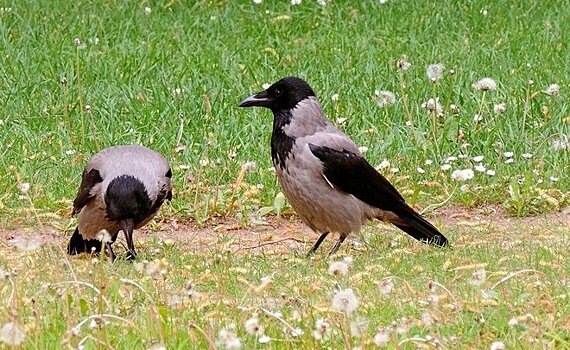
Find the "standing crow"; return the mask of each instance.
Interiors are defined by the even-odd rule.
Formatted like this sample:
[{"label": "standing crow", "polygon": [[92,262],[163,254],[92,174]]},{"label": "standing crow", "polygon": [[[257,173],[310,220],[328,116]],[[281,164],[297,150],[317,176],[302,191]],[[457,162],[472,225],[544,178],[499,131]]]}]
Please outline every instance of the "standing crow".
[{"label": "standing crow", "polygon": [[309,253],[313,254],[330,232],[338,233],[340,237],[329,254],[335,254],[344,240],[350,233],[359,231],[362,224],[373,218],[391,223],[421,242],[443,246],[447,244],[447,239],[432,225],[405,203],[404,198],[390,183],[367,162],[351,139],[339,130],[327,120],[311,87],[304,80],[294,77],[286,77],[273,84],[266,90],[248,97],[240,103],[240,107],[258,106],[269,108],[274,116],[271,144],[271,155],[278,178],[285,195],[303,222],[316,232],[321,234]]},{"label": "standing crow", "polygon": [[[133,231],[145,225],[156,213],[165,199],[171,200],[172,196],[171,178],[172,174],[168,161],[160,154],[147,148],[136,145],[110,147],[104,149],[92,157],[84,170],[81,184],[74,202],[72,215],[79,214],[78,226],[72,236],[67,249],[70,256],[84,252],[100,252],[102,245],[101,238],[105,241],[106,250],[111,260],[116,259],[111,244],[115,241],[120,230],[124,232],[126,238],[128,250],[127,259],[133,259],[136,255],[132,237]],[[97,236],[104,229],[111,235],[110,239],[103,239],[102,235]]]}]

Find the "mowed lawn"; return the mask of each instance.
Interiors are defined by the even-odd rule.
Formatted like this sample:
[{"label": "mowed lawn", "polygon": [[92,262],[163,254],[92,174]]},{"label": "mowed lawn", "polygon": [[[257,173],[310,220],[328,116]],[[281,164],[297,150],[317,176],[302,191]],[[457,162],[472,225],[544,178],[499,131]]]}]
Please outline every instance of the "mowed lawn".
[{"label": "mowed lawn", "polygon": [[[507,2],[307,1],[294,5],[289,1],[219,1],[105,2],[48,0],[33,2],[12,1],[0,5],[0,227],[17,231],[16,240],[1,243],[0,268],[0,341],[28,348],[236,348],[371,348],[378,345],[394,348],[488,348],[501,341],[509,348],[570,348],[569,253],[570,151],[570,43],[570,9],[539,1]],[[316,238],[300,225],[284,229],[294,213],[281,196],[270,163],[269,146],[272,118],[268,111],[236,108],[241,99],[288,74],[299,76],[310,82],[330,119],[355,140],[366,156],[403,194],[412,205],[429,213],[452,206],[466,206],[483,217],[501,207],[512,222],[507,225],[475,225],[431,217],[453,242],[449,250],[424,247],[385,225],[370,225],[334,258],[326,258],[327,245],[311,260],[302,255]],[[172,162],[175,196],[145,232],[171,233],[189,223],[193,229],[212,229],[209,244],[198,247],[174,234],[171,239],[146,239],[137,243],[141,255],[137,263],[109,263],[90,258],[68,259],[63,248],[76,220],[68,217],[84,164],[90,156],[105,146],[141,143],[164,154]],[[256,239],[260,223],[267,218],[281,228],[261,229],[269,242],[292,234],[297,240],[271,244],[269,248],[240,249],[242,240]],[[214,224],[220,217],[241,229],[239,237]],[[547,219],[527,220],[517,218],[548,213]]]}]

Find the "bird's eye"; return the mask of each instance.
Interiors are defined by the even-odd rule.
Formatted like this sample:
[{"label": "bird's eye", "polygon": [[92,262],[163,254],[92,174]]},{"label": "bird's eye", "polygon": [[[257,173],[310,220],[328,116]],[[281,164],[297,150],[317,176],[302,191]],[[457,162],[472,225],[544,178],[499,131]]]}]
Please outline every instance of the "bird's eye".
[{"label": "bird's eye", "polygon": [[280,89],[276,89],[274,92],[274,95],[277,97],[281,96],[282,92]]}]

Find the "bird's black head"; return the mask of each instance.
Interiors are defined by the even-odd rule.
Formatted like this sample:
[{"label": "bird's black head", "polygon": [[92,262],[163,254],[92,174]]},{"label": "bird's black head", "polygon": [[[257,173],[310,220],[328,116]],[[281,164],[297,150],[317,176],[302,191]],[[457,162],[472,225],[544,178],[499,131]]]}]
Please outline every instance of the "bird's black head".
[{"label": "bird's black head", "polygon": [[256,106],[265,107],[271,109],[274,113],[277,112],[294,108],[299,102],[311,96],[315,96],[315,94],[310,86],[302,79],[295,77],[286,77],[276,82],[264,91],[258,93],[248,97],[239,104],[239,107],[247,107]]},{"label": "bird's black head", "polygon": [[109,184],[104,198],[107,208],[107,216],[112,220],[120,220],[131,219],[137,224],[143,221],[149,214],[152,204],[144,185],[141,181],[130,175],[122,175],[112,180]]}]

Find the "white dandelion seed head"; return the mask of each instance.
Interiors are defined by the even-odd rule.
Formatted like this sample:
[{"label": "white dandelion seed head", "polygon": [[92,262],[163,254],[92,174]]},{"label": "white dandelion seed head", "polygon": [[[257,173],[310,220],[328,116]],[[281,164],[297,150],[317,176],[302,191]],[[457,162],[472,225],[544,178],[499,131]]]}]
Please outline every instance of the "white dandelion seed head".
[{"label": "white dandelion seed head", "polygon": [[323,339],[326,335],[330,327],[330,324],[327,319],[323,318],[321,318],[316,320],[315,325],[315,329],[312,334],[315,339],[319,340]]},{"label": "white dandelion seed head", "polygon": [[385,159],[375,168],[380,169],[385,169],[389,168],[391,164],[390,163],[388,160]]},{"label": "white dandelion seed head", "polygon": [[491,344],[490,349],[491,350],[506,350],[506,346],[505,345],[502,341],[495,341]]},{"label": "white dandelion seed head", "polygon": [[26,182],[22,183],[19,183],[17,186],[19,191],[23,194],[27,194],[29,192],[30,188],[30,184]]},{"label": "white dandelion seed head", "polygon": [[359,305],[359,301],[357,297],[352,289],[348,288],[349,289],[340,290],[335,293],[332,300],[332,307],[337,311],[345,313],[350,315],[357,309]]},{"label": "white dandelion seed head", "polygon": [[377,101],[378,106],[382,108],[385,107],[392,105],[396,103],[396,96],[393,92],[385,90],[380,91],[376,90],[375,94],[377,97],[376,101]]},{"label": "white dandelion seed head", "polygon": [[148,7],[144,7],[144,12],[146,15],[150,15],[152,11],[152,9],[151,8],[147,6]]},{"label": "white dandelion seed head", "polygon": [[403,71],[406,71],[411,68],[411,64],[406,58],[402,58],[398,60],[397,64],[397,68]]},{"label": "white dandelion seed head", "polygon": [[560,87],[559,85],[555,83],[556,84],[552,84],[546,88],[545,93],[551,96],[559,96],[560,92]]},{"label": "white dandelion seed head", "polygon": [[96,239],[104,243],[109,243],[112,241],[112,237],[110,233],[106,230],[104,229],[102,230],[101,230],[96,234],[95,239]]},{"label": "white dandelion seed head", "polygon": [[533,157],[533,154],[528,152],[527,153],[523,153],[521,156],[524,158],[529,159]]},{"label": "white dandelion seed head", "polygon": [[14,322],[9,322],[4,324],[0,330],[0,342],[1,342],[9,346],[18,346],[24,342],[25,338],[25,333],[23,328]]},{"label": "white dandelion seed head", "polygon": [[496,90],[497,86],[497,84],[495,80],[491,78],[487,77],[476,82],[472,85],[476,90],[483,91],[492,91]]},{"label": "white dandelion seed head", "polygon": [[181,94],[183,90],[179,87],[175,88],[172,91],[174,95],[179,95]]},{"label": "white dandelion seed head", "polygon": [[85,107],[85,111],[88,113],[90,113],[92,109],[91,105],[90,104],[86,104]]},{"label": "white dandelion seed head", "polygon": [[439,102],[439,97],[434,98],[436,99],[432,98],[428,99],[428,100],[423,103],[422,103],[421,107],[426,109],[431,112],[435,113],[438,117],[443,115],[443,109],[440,103]]},{"label": "white dandelion seed head", "polygon": [[508,151],[506,152],[504,152],[503,155],[507,158],[512,158],[514,156],[514,152]]},{"label": "white dandelion seed head", "polygon": [[336,93],[332,95],[331,99],[333,102],[337,102],[339,99],[339,94]]},{"label": "white dandelion seed head", "polygon": [[384,328],[379,328],[373,339],[374,344],[378,347],[386,347],[388,344],[390,340],[390,335],[388,329]]},{"label": "white dandelion seed head", "polygon": [[348,271],[348,265],[346,262],[342,261],[333,261],[335,262],[331,262],[328,269],[328,273],[332,275],[339,276],[343,276],[347,275]]},{"label": "white dandelion seed head", "polygon": [[508,322],[508,324],[510,327],[514,327],[518,325],[519,323],[518,319],[515,317],[511,318]]},{"label": "white dandelion seed head", "polygon": [[352,264],[354,259],[353,258],[352,256],[345,256],[343,259],[343,260],[346,264],[350,265]]},{"label": "white dandelion seed head", "polygon": [[441,168],[442,171],[447,171],[451,169],[451,165],[447,163],[446,163],[442,165]]},{"label": "white dandelion seed head", "polygon": [[479,172],[484,173],[486,171],[486,167],[482,164],[479,164],[475,166],[474,169]]},{"label": "white dandelion seed head", "polygon": [[82,46],[82,42],[81,42],[80,38],[76,37],[75,39],[74,37],[74,41],[73,39],[75,45],[78,47]]},{"label": "white dandelion seed head", "polygon": [[304,331],[300,328],[295,328],[291,330],[291,336],[294,337],[299,337],[303,335],[304,333]]},{"label": "white dandelion seed head", "polygon": [[427,166],[431,165],[433,164],[433,160],[429,159],[425,160],[424,164]]},{"label": "white dandelion seed head", "polygon": [[368,324],[367,320],[361,317],[360,317],[351,321],[349,325],[351,334],[353,337],[357,338],[361,337],[367,333]]},{"label": "white dandelion seed head", "polygon": [[257,335],[264,332],[259,322],[259,320],[257,317],[253,317],[246,320],[244,325],[246,332],[250,335]]},{"label": "white dandelion seed head", "polygon": [[[270,343],[271,339],[270,337],[266,335],[263,335],[259,337],[258,342],[262,344]],[[300,4],[300,0],[298,0],[299,2]]]},{"label": "white dandelion seed head", "polygon": [[479,286],[485,282],[487,274],[485,269],[479,269],[475,271],[472,274],[471,284],[477,286]]},{"label": "white dandelion seed head", "polygon": [[499,104],[495,104],[493,109],[494,113],[498,115],[504,113],[506,110],[506,103],[497,103]]},{"label": "white dandelion seed head", "polygon": [[468,169],[462,169],[454,170],[451,175],[451,179],[458,181],[466,181],[472,179],[474,176],[474,172],[472,169],[466,168]]},{"label": "white dandelion seed head", "polygon": [[563,135],[563,137],[556,139],[552,140],[551,143],[551,149],[556,150],[563,150],[570,149],[570,143],[569,141],[570,137]]},{"label": "white dandelion seed head", "polygon": [[236,336],[235,329],[235,325],[231,324],[221,329],[218,334],[217,340],[216,342],[218,346],[223,347],[229,350],[236,350],[241,349],[241,343],[240,339]]},{"label": "white dandelion seed head", "polygon": [[421,167],[417,167],[417,169],[416,169],[418,173],[423,174],[425,173],[425,170]]},{"label": "white dandelion seed head", "polygon": [[422,324],[426,327],[429,327],[433,325],[434,324],[434,320],[432,316],[427,312],[423,312],[421,315],[421,320]]},{"label": "white dandelion seed head", "polygon": [[243,172],[250,172],[256,169],[257,167],[257,163],[254,161],[247,161],[241,167]]},{"label": "white dandelion seed head", "polygon": [[487,175],[490,176],[494,176],[496,173],[496,171],[492,169],[488,169],[486,172]]},{"label": "white dandelion seed head", "polygon": [[385,296],[391,293],[394,287],[394,283],[392,278],[384,278],[378,282],[378,288],[381,294]]},{"label": "white dandelion seed head", "polygon": [[441,64],[442,63],[438,63],[436,64],[432,64],[427,66],[426,71],[428,78],[431,82],[436,82],[442,79],[444,71],[445,71],[445,65]]}]

